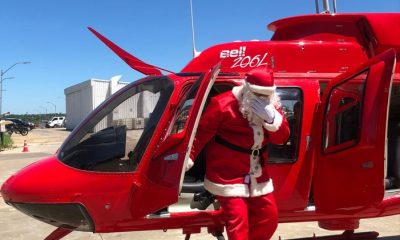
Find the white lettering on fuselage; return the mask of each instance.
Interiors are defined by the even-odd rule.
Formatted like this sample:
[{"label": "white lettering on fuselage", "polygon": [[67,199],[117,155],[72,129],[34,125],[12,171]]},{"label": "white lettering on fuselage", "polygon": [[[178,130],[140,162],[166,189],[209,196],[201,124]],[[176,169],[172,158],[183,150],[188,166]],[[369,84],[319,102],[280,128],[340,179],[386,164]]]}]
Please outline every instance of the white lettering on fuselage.
[{"label": "white lettering on fuselage", "polygon": [[241,57],[245,56],[246,47],[244,46],[242,46],[238,48],[240,49],[224,50],[223,49],[220,53],[220,58],[228,58]]},{"label": "white lettering on fuselage", "polygon": [[232,64],[230,68],[237,68],[235,67],[244,68],[249,67],[253,68],[262,66],[267,65],[267,63],[266,59],[268,55],[268,53],[260,54],[253,56],[246,55],[246,46],[242,46],[237,49],[226,50],[222,50],[220,53],[220,58],[234,58]]},{"label": "white lettering on fuselage", "polygon": [[259,54],[252,57],[250,56],[239,57],[233,60],[233,63],[231,67],[232,68],[238,67],[243,68],[249,67],[254,68],[262,66],[267,65],[267,61],[265,60],[268,55],[268,53],[263,54],[265,55],[261,55]]}]

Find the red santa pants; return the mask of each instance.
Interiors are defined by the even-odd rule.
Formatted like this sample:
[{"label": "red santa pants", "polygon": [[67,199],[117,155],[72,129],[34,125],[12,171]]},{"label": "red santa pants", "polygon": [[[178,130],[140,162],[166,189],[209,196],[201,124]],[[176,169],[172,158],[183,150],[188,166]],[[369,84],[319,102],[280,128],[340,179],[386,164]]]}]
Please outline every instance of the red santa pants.
[{"label": "red santa pants", "polygon": [[227,235],[229,240],[267,240],[271,238],[277,227],[278,223],[278,213],[274,197],[272,193],[263,196],[246,198],[238,197],[217,197],[224,212],[224,220],[226,224]]}]

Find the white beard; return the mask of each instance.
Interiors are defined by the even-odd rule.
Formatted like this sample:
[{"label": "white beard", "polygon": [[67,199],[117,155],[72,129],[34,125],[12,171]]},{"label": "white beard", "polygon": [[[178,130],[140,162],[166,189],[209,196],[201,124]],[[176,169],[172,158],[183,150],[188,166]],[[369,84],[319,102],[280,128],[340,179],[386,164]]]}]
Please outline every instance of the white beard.
[{"label": "white beard", "polygon": [[243,87],[242,91],[241,98],[239,101],[239,110],[242,114],[244,118],[248,120],[250,125],[255,126],[262,126],[263,120],[259,116],[254,113],[250,105],[252,99],[257,98],[247,87]]},{"label": "white beard", "polygon": [[[238,102],[239,106],[239,110],[244,118],[248,120],[250,126],[253,130],[254,143],[251,149],[259,149],[263,142],[264,138],[264,134],[260,134],[264,128],[264,120],[262,119],[256,114],[253,111],[250,104],[253,99],[258,98],[258,96],[254,95],[251,91],[246,85],[246,82],[241,86],[235,87],[231,90]],[[280,108],[281,105],[280,98],[275,94],[267,96],[260,96],[266,104],[271,104],[277,108]]]}]

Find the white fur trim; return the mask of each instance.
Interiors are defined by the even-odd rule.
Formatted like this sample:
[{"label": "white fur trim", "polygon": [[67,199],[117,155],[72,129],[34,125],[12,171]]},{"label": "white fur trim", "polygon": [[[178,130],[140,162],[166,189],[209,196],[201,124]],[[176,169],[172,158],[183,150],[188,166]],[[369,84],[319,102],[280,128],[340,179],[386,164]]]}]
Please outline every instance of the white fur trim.
[{"label": "white fur trim", "polygon": [[272,178],[265,182],[259,183],[258,184],[255,177],[251,177],[251,185],[243,184],[220,184],[212,182],[206,178],[204,180],[204,187],[210,192],[215,195],[227,197],[253,197],[265,195],[274,191],[273,183],[272,182]]},{"label": "white fur trim", "polygon": [[242,96],[241,96],[243,88],[243,85],[239,86],[237,86],[232,88],[232,92],[235,97],[238,101],[242,99]]},{"label": "white fur trim", "polygon": [[264,95],[271,95],[275,93],[276,87],[275,85],[274,85],[270,87],[255,85],[248,83],[247,84],[247,85],[250,89],[252,92]]},{"label": "white fur trim", "polygon": [[[262,144],[264,139],[264,132],[262,126],[258,126],[252,125],[254,142],[252,149],[258,149],[262,148]],[[260,177],[262,174],[262,168],[260,164],[259,163],[259,157],[257,157],[253,158],[255,157],[251,155],[249,156],[250,162],[250,174],[255,177]]]},{"label": "white fur trim", "polygon": [[205,189],[215,195],[227,197],[249,197],[249,188],[247,184],[220,184],[212,182],[206,178],[204,180],[204,185]]},{"label": "white fur trim", "polygon": [[262,144],[264,139],[264,132],[262,126],[251,125],[251,126],[253,130],[253,137],[254,143],[252,147],[252,149],[258,149],[262,148]]},{"label": "white fur trim", "polygon": [[250,196],[254,197],[259,196],[265,195],[274,191],[273,182],[272,184],[272,179],[269,179],[268,181],[261,183],[257,183],[256,179],[254,178],[255,179],[251,179],[250,192]]},{"label": "white fur trim", "polygon": [[261,176],[262,174],[262,168],[260,163],[259,162],[259,157],[252,158],[254,157],[252,156],[250,156],[250,175],[256,177],[256,178]]},{"label": "white fur trim", "polygon": [[280,113],[275,109],[274,108],[275,112],[275,117],[273,123],[271,124],[264,122],[263,124],[265,129],[266,129],[271,132],[277,132],[280,127],[283,121],[283,117],[282,117],[281,113]]},{"label": "white fur trim", "polygon": [[189,171],[193,166],[194,165],[194,161],[190,158],[189,158],[186,166],[185,167],[185,171]]}]

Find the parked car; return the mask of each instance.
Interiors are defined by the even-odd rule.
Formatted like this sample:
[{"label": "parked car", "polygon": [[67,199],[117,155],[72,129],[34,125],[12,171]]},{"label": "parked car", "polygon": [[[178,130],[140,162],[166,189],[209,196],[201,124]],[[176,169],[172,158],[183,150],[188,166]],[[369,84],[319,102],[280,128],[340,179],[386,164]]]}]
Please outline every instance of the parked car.
[{"label": "parked car", "polygon": [[5,120],[9,120],[10,121],[14,123],[12,124],[15,124],[17,129],[27,129],[29,131],[33,129],[34,128],[35,128],[34,124],[29,122],[24,121],[20,119],[12,118],[5,118]]},{"label": "parked car", "polygon": [[20,125],[18,125],[14,123],[6,125],[6,127],[7,133],[11,136],[13,133],[20,134],[23,136],[26,136],[29,132],[28,127]]},{"label": "parked car", "polygon": [[49,121],[47,122],[46,127],[49,128],[63,127],[65,126],[65,122],[66,120],[65,116],[57,116],[59,117],[54,117]]}]

